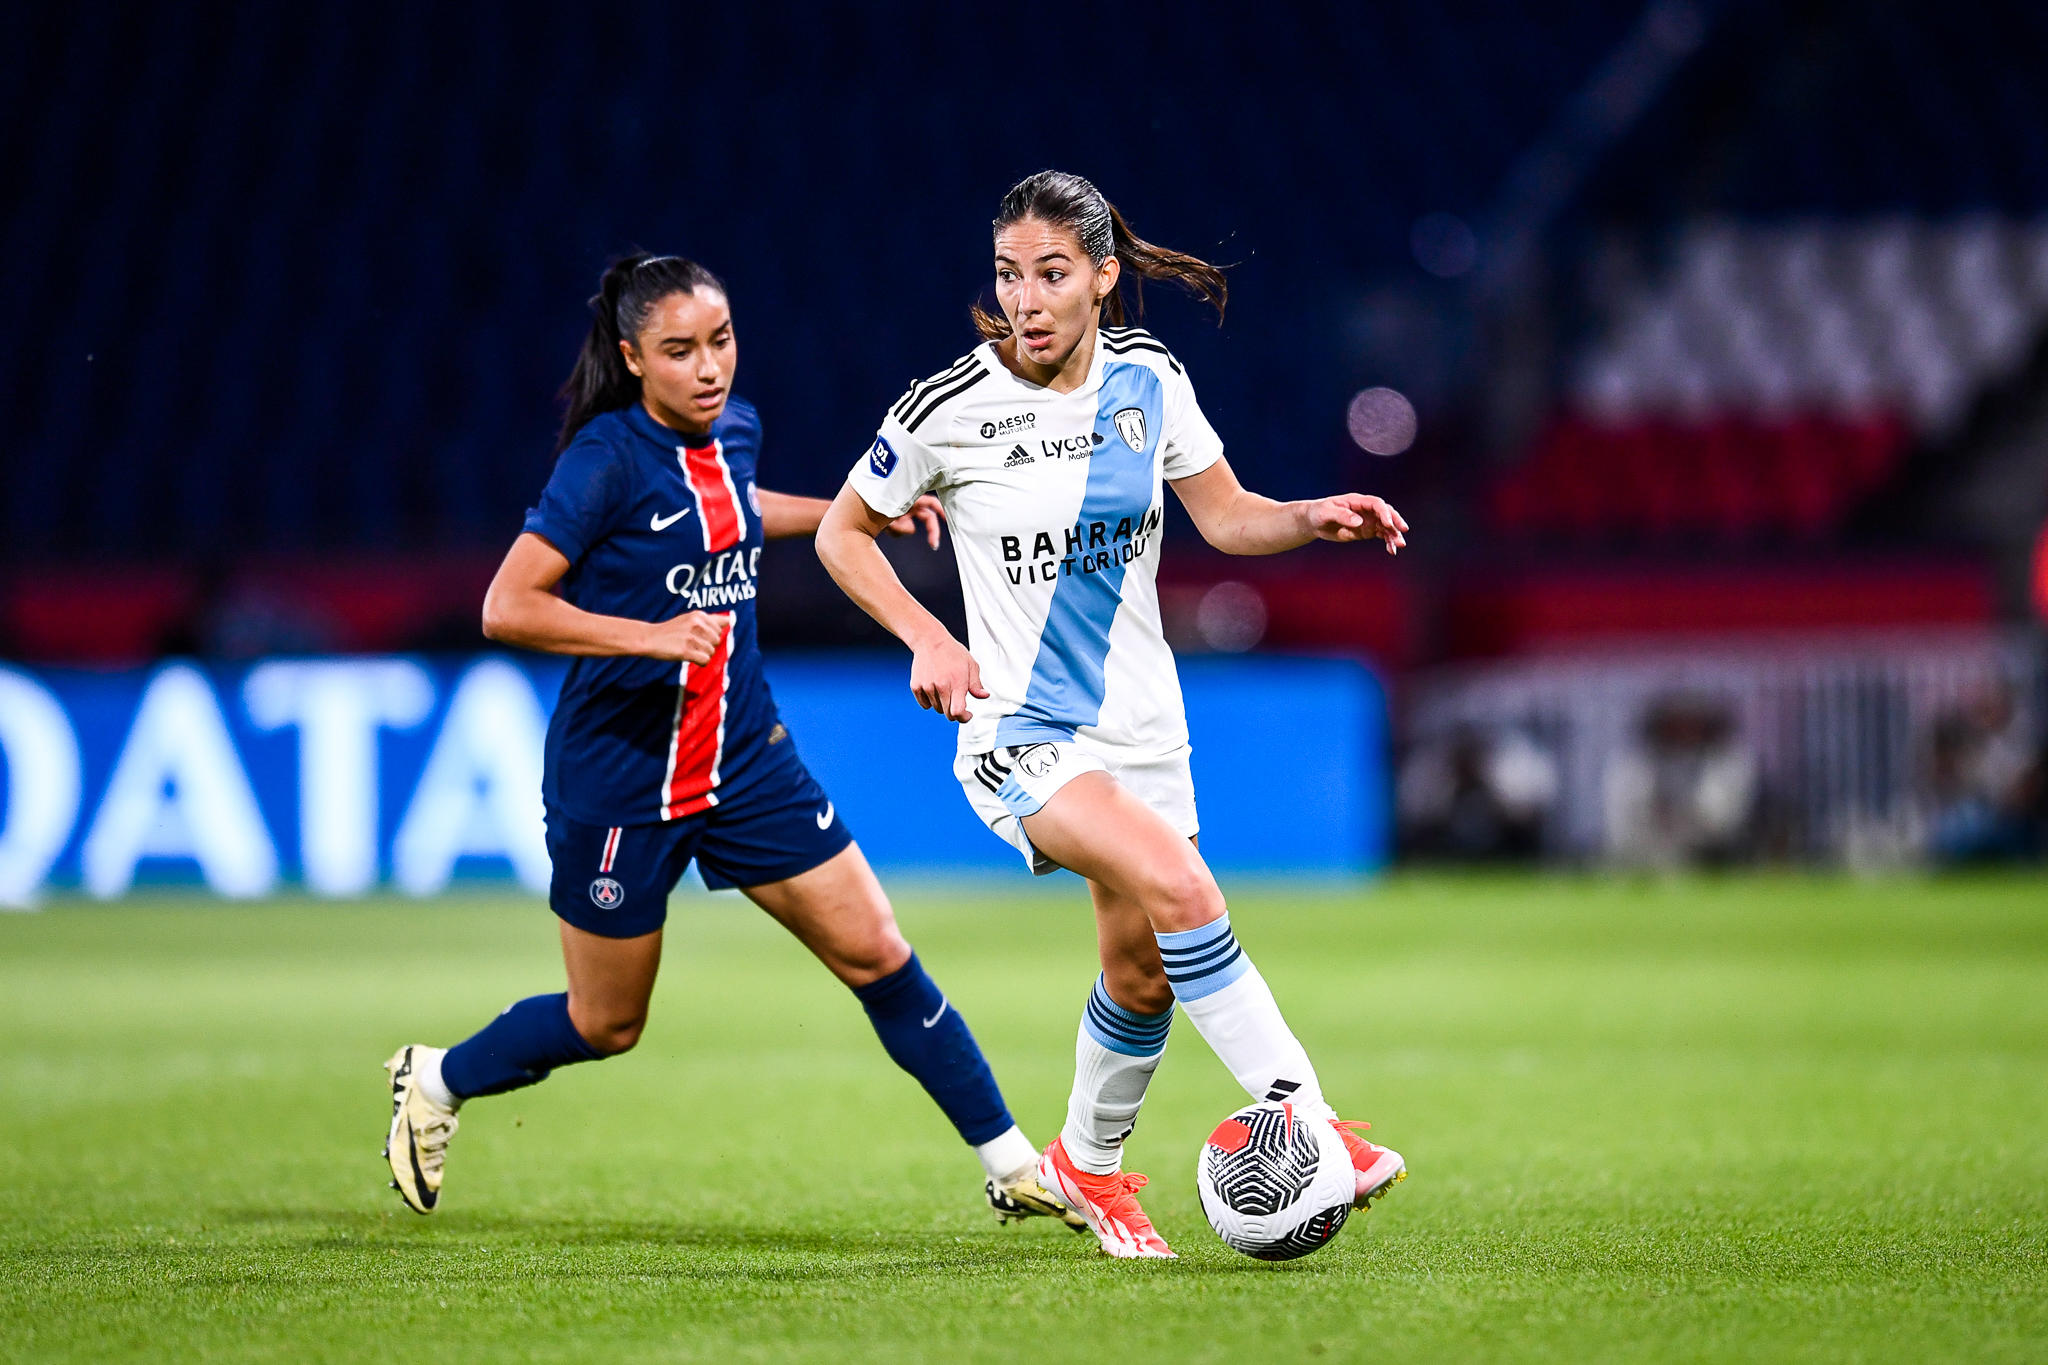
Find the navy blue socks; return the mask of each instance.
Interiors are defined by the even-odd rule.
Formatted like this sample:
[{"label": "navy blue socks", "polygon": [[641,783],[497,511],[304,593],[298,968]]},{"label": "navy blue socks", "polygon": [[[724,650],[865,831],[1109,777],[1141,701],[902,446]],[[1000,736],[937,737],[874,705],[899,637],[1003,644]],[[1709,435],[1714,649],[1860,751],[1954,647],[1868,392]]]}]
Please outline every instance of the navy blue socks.
[{"label": "navy blue socks", "polygon": [[978,1147],[1002,1136],[1015,1126],[992,1073],[965,1021],[926,973],[914,952],[902,968],[870,984],[853,988],[890,1057],[922,1085],[968,1143]]},{"label": "navy blue socks", "polygon": [[603,1057],[582,1038],[569,1018],[567,994],[531,997],[515,1002],[478,1033],[448,1050],[439,1067],[443,1084],[458,1099],[502,1093],[541,1082],[556,1067]]},{"label": "navy blue socks", "polygon": [[[978,1148],[1005,1137],[1015,1126],[994,1078],[968,1026],[924,970],[914,953],[902,968],[872,983],[853,988],[890,1057],[924,1087],[965,1140]],[[556,1067],[602,1058],[576,1031],[569,1017],[566,994],[529,997],[514,1003],[477,1034],[449,1049],[439,1064],[439,1081],[457,1101],[510,1091],[540,1082]],[[1019,1138],[1002,1144],[1003,1160],[1016,1156],[1009,1149]]]}]

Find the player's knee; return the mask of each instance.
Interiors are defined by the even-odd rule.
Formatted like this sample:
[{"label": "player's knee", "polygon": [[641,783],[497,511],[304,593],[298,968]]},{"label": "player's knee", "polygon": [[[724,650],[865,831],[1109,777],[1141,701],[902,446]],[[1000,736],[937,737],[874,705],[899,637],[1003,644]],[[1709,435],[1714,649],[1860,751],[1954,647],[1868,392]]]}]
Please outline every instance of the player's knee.
[{"label": "player's knee", "polygon": [[1145,906],[1154,929],[1161,932],[1177,932],[1200,927],[1220,917],[1226,909],[1222,894],[1206,867],[1196,861],[1175,863],[1154,874]]},{"label": "player's knee", "polygon": [[840,977],[852,985],[862,985],[878,980],[900,969],[909,961],[912,950],[890,915],[852,944],[841,948],[836,961],[829,964]]},{"label": "player's knee", "polygon": [[630,1050],[638,1044],[644,1028],[645,1018],[610,1023],[601,1029],[599,1038],[589,1039],[594,1049],[607,1056],[619,1055]]},{"label": "player's knee", "polygon": [[592,1050],[605,1057],[618,1055],[631,1050],[640,1040],[646,1021],[646,1014],[607,1013],[592,1017],[579,1017],[572,1011],[572,1021],[578,1033]]}]

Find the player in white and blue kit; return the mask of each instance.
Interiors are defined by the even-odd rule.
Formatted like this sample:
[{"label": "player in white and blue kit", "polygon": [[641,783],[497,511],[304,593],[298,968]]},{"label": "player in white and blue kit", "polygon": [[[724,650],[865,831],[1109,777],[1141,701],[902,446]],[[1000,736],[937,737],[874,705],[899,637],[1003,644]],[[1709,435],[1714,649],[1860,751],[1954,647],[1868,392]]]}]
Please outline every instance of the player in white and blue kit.
[{"label": "player in white and blue kit", "polygon": [[[994,219],[997,317],[975,310],[985,344],[911,389],[890,409],[817,534],[820,558],[851,597],[914,650],[911,684],[919,703],[961,724],[955,771],[974,810],[1039,873],[1064,865],[1089,881],[1103,966],[1083,1013],[1067,1126],[1040,1160],[1039,1181],[1082,1213],[1112,1256],[1172,1256],[1135,1197],[1145,1177],[1121,1172],[1121,1156],[1178,1002],[1253,1099],[1282,1101],[1335,1121],[1309,1060],[1231,929],[1223,898],[1194,844],[1198,826],[1181,689],[1161,627],[1156,588],[1164,486],[1170,483],[1205,540],[1231,554],[1272,554],[1319,539],[1404,545],[1405,521],[1380,499],[1354,494],[1282,505],[1241,488],[1179,362],[1151,335],[1125,323],[1119,276],[1181,282],[1223,310],[1225,281],[1212,265],[1140,240],[1094,186],[1078,176],[1046,171],[1012,187]],[[921,496],[936,494],[950,521],[967,607],[970,639],[964,647],[903,588],[873,539]],[[1367,1205],[1406,1173],[1400,1155],[1366,1140],[1353,1122],[1340,1126],[1356,1169],[1356,1202]]]},{"label": "player in white and blue kit", "polygon": [[[533,1085],[561,1066],[612,1057],[635,1046],[648,1012],[670,892],[693,860],[710,887],[737,888],[786,927],[857,997],[890,1057],[918,1080],[983,1163],[987,1201],[1005,1219],[1045,1213],[1079,1228],[1080,1221],[1036,1183],[1037,1150],[1016,1126],[972,1034],[900,934],[887,899],[831,801],[803,764],[765,681],[756,629],[757,574],[764,540],[814,533],[827,504],[758,487],[761,427],[756,410],[730,392],[737,357],[730,306],[718,278],[692,261],[632,255],[606,271],[585,346],[566,388],[569,404],[555,470],[493,581],[484,606],[485,632],[500,642],[574,657],[547,734],[542,792],[567,990],[522,998],[453,1048],[406,1045],[388,1061],[393,1109],[385,1153],[394,1186],[411,1209],[429,1214],[438,1204],[448,1143],[463,1102]],[[912,506],[889,528],[903,535],[922,527],[937,548],[937,510]]]}]

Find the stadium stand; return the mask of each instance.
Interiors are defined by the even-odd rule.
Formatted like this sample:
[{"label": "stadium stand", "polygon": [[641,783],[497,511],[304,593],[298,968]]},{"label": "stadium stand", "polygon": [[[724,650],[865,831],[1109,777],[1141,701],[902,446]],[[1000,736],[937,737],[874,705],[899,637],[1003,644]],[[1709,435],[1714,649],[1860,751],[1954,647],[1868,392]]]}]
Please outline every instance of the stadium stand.
[{"label": "stadium stand", "polygon": [[1906,219],[1761,227],[1709,222],[1682,229],[1664,269],[1648,276],[1626,245],[1613,245],[1593,272],[1607,287],[1595,304],[1604,322],[1575,362],[1564,406],[1526,460],[1492,489],[1494,521],[1506,531],[1562,524],[1582,534],[1663,539],[1695,532],[1735,541],[1771,536],[1814,541],[1838,531],[1863,498],[1890,480],[1913,442],[1939,440],[1957,429],[1974,399],[2019,371],[2048,320],[2048,225],[2011,225],[1989,216],[1952,224],[1924,225]]},{"label": "stadium stand", "polygon": [[[608,255],[639,244],[697,254],[729,280],[746,349],[741,383],[766,415],[776,476],[802,492],[833,488],[901,386],[972,344],[964,312],[987,273],[985,222],[1002,187],[1054,160],[1095,176],[1155,238],[1242,262],[1228,331],[1152,298],[1218,425],[1281,452],[1266,481],[1302,493],[1331,479],[1343,454],[1350,300],[1371,274],[1408,268],[1410,222],[1444,203],[1474,203],[1631,20],[1635,5],[1606,0],[1554,21],[1493,1],[1453,22],[1425,4],[1212,11],[1202,23],[1157,24],[1141,5],[1104,6],[1103,31],[1143,37],[1101,80],[1126,122],[1088,145],[994,114],[989,21],[900,2],[864,6],[792,27],[771,8],[644,12],[628,44],[607,24],[567,9],[364,6],[153,12],[146,23],[109,25],[61,5],[24,14],[20,41],[0,46],[0,144],[36,193],[17,196],[0,231],[0,348],[14,377],[0,401],[10,440],[0,472],[6,558],[501,546],[547,467],[556,417],[551,401],[585,326],[581,304]],[[1222,45],[1254,64],[1287,61],[1286,97],[1243,108],[1191,78]],[[891,207],[909,201],[959,205],[954,222],[904,221]],[[928,145],[895,145],[864,130],[895,125],[945,130]],[[875,289],[850,344],[848,304]],[[120,103],[90,97],[110,85],[133,92]]]},{"label": "stadium stand", "polygon": [[[368,6],[193,15],[165,9],[121,26],[56,6],[24,15],[20,41],[0,47],[0,143],[29,184],[0,225],[0,348],[14,382],[0,390],[0,651],[112,663],[172,649],[422,648],[476,642],[462,615],[549,464],[556,386],[582,330],[581,300],[607,254],[640,243],[698,253],[731,282],[746,350],[741,386],[765,411],[775,478],[797,491],[828,492],[901,384],[966,347],[965,307],[985,272],[977,208],[950,224],[894,218],[899,202],[985,205],[1010,177],[1061,161],[1097,176],[1148,234],[1237,263],[1227,329],[1154,290],[1150,303],[1251,483],[1284,497],[1355,484],[1391,494],[1430,528],[1398,565],[1325,557],[1257,569],[1203,555],[1180,526],[1167,570],[1195,613],[1215,585],[1241,583],[1260,599],[1261,644],[1356,649],[1395,665],[1573,639],[1607,620],[1686,620],[1704,558],[1739,582],[1747,621],[1808,624],[1816,611],[1975,623],[2018,600],[2048,481],[2027,438],[2048,386],[2048,19],[2022,4],[1940,8],[1897,0],[1697,5],[1705,41],[1552,225],[1533,312],[1543,333],[1525,442],[1499,440],[1504,324],[1482,293],[1493,199],[1541,130],[1591,88],[1644,6],[1613,0],[1551,15],[1488,0],[1456,16],[1410,0],[1369,9],[1321,4],[1157,26],[1138,5],[1110,5],[1102,22],[1130,38],[1104,89],[1133,115],[1076,162],[1074,143],[987,112],[988,21],[889,1],[791,32],[769,11],[650,12],[632,45],[574,12]],[[770,640],[873,640],[802,555],[788,557],[762,614]],[[1403,383],[1423,417],[1415,449],[1392,461],[1361,455],[1344,434],[1353,392]],[[1248,107],[1187,77],[1227,44],[1283,94]],[[746,55],[745,86],[696,58],[693,112],[676,104],[677,53]],[[1992,516],[2023,564],[1988,593],[1977,561]],[[847,342],[848,255],[887,292]],[[860,134],[890,114],[941,134],[911,147]],[[1939,523],[1904,524],[1883,509],[1937,487]],[[1901,599],[1887,588],[1919,570],[1931,588]]]}]

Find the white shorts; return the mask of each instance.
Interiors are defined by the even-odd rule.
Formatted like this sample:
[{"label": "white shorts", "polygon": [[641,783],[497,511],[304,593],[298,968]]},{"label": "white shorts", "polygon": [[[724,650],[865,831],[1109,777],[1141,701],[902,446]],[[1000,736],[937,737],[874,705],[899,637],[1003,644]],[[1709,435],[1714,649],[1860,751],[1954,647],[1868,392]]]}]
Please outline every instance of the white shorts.
[{"label": "white shorts", "polygon": [[993,833],[1019,850],[1035,875],[1048,874],[1060,866],[1036,851],[1022,825],[1022,818],[1040,810],[1062,786],[1086,772],[1104,771],[1166,820],[1181,836],[1194,837],[1199,828],[1187,745],[1167,755],[1130,758],[1078,742],[1045,742],[979,754],[959,754],[953,767],[972,808]]}]

